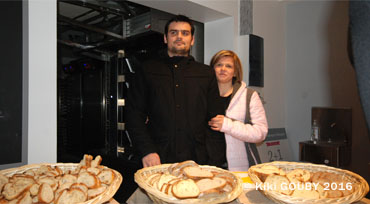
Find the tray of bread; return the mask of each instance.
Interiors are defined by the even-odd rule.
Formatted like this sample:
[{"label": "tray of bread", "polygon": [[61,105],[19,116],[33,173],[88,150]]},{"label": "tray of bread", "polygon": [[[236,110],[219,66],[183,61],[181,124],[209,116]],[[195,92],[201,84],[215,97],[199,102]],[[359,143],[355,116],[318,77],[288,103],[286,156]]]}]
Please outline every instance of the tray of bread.
[{"label": "tray of bread", "polygon": [[85,155],[80,163],[50,163],[27,165],[21,167],[8,169],[0,171],[0,204],[5,203],[20,203],[24,204],[39,203],[67,204],[78,203],[89,204],[102,203],[111,199],[118,189],[122,181],[122,177],[120,173],[114,170],[100,164],[102,160],[102,156],[96,156],[94,160],[91,155]]},{"label": "tray of bread", "polygon": [[241,179],[236,175],[231,172],[213,166],[199,165],[190,160],[179,163],[169,164],[164,164],[145,168],[138,170],[135,174],[135,181],[141,188],[145,190],[149,197],[156,203],[222,203],[229,202],[237,198],[243,192]]},{"label": "tray of bread", "polygon": [[366,195],[369,190],[369,186],[364,178],[350,171],[345,170],[324,165],[320,165],[309,163],[275,161],[276,162],[264,163],[250,167],[248,174],[256,186],[256,188],[270,199],[278,203],[292,203],[296,204],[303,203],[337,203],[352,203],[360,200]]}]

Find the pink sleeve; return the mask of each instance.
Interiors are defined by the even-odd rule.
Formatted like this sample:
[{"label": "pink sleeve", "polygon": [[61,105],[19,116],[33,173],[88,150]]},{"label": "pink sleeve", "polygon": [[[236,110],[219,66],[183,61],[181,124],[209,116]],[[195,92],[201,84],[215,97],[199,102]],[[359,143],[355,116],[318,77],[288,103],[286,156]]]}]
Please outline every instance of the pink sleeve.
[{"label": "pink sleeve", "polygon": [[[262,142],[266,137],[268,130],[268,125],[263,105],[256,91],[251,97],[250,106],[250,111],[251,121],[253,125],[249,124],[244,124],[244,120],[243,122],[224,117],[223,125],[220,131],[233,137],[245,142],[256,143]],[[240,105],[242,104],[237,104]]]}]

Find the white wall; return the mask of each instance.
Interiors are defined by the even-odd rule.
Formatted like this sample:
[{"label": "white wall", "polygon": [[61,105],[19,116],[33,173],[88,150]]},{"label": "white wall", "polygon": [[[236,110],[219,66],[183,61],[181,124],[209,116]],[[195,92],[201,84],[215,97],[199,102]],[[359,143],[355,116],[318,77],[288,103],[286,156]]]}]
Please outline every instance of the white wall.
[{"label": "white wall", "polygon": [[217,52],[222,49],[227,49],[234,50],[233,41],[234,43],[234,30],[233,21],[234,21],[233,17],[229,17],[227,18],[226,18],[210,22],[204,24],[205,35],[204,36],[204,46],[205,52],[204,54],[205,64],[209,64],[210,61],[213,55]]},{"label": "white wall", "polygon": [[56,83],[57,79],[56,68],[57,61],[56,56],[56,0],[29,0],[29,9],[28,13],[29,27],[29,51],[29,62],[28,91],[29,95],[28,102],[28,164],[47,162],[56,162],[57,131],[56,127],[57,121],[57,92]]},{"label": "white wall", "polygon": [[370,176],[367,165],[370,161],[369,157],[364,155],[370,155],[370,142],[368,139],[365,121],[361,107],[358,94],[354,69],[350,64],[347,51],[348,29],[348,2],[344,1],[298,1],[287,4],[286,27],[287,62],[286,79],[286,125],[293,149],[295,158],[298,159],[298,142],[308,140],[310,136],[311,112],[311,106],[352,107],[352,151],[351,164],[348,168],[364,177],[365,179],[370,180]]},{"label": "white wall", "polygon": [[328,44],[326,41],[326,25],[328,16],[330,13],[330,2],[300,2],[298,3],[291,3],[287,5],[287,33],[286,37],[287,47],[287,57],[286,88],[287,92],[286,99],[286,109],[287,115],[286,119],[287,133],[292,136],[290,138],[295,158],[298,159],[298,141],[309,140],[310,136],[311,118],[311,106],[331,106],[330,92],[328,80],[327,65],[327,60],[329,59]]},{"label": "white wall", "polygon": [[260,36],[264,39],[264,86],[261,91],[260,91],[266,103],[265,107],[269,128],[278,128],[285,127],[285,89],[284,85],[286,69],[285,54],[286,49],[285,46],[285,3],[278,1],[253,1],[253,34]]}]

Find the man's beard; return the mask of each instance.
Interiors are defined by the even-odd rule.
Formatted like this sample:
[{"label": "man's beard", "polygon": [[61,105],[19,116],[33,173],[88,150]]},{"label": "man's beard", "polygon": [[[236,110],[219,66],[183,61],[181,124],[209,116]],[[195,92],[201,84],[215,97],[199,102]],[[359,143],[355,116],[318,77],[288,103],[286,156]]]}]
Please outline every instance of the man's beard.
[{"label": "man's beard", "polygon": [[177,55],[185,55],[183,56],[189,55],[190,49],[190,48],[185,47],[181,49],[177,49],[174,45],[174,47],[171,47],[169,51],[172,53],[176,54]]}]

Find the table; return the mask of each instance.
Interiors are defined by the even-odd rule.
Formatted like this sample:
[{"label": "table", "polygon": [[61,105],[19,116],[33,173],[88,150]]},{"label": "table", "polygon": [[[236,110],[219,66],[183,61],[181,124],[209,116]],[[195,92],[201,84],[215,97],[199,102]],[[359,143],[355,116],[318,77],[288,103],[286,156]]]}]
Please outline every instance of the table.
[{"label": "table", "polygon": [[347,143],[337,143],[319,142],[315,144],[310,141],[299,142],[299,149],[300,161],[304,161],[319,164],[324,164],[335,167],[345,167],[349,165],[351,158],[351,146]]},{"label": "table", "polygon": [[[266,197],[260,192],[252,188],[248,189],[245,189],[243,193],[237,199],[233,201],[228,203],[229,204],[237,204],[241,203],[250,204],[273,204],[275,203]],[[126,202],[126,203],[131,204],[138,204],[136,203],[145,204],[151,204],[153,203],[147,195],[142,189],[138,188],[130,197]],[[364,198],[360,201],[355,203],[356,204],[370,204],[370,200],[366,198]]]}]

